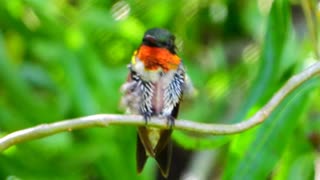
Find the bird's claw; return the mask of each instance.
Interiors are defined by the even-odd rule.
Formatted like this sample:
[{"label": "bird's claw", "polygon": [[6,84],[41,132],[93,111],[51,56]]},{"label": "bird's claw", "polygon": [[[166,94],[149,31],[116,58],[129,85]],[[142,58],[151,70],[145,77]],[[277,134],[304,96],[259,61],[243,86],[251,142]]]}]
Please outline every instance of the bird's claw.
[{"label": "bird's claw", "polygon": [[169,129],[172,129],[173,125],[174,127],[175,122],[175,118],[171,116],[167,116],[166,119],[167,117],[167,127],[168,125]]},{"label": "bird's claw", "polygon": [[151,114],[149,113],[144,113],[143,115],[145,123],[145,125],[146,127],[148,123],[151,119]]}]

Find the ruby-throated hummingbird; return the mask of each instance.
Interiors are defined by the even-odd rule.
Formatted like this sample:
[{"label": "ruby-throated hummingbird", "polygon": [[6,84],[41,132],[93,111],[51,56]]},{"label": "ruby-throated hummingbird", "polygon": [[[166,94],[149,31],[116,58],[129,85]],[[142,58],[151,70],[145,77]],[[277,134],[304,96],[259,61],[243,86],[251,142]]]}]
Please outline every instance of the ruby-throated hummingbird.
[{"label": "ruby-throated hummingbird", "polygon": [[[143,37],[142,43],[139,48],[135,51],[129,66],[129,74],[126,82],[122,87],[123,96],[121,101],[122,105],[126,107],[128,112],[132,114],[139,114],[143,116],[147,124],[151,117],[157,116],[166,118],[167,122],[170,127],[174,125],[174,121],[177,117],[180,103],[184,92],[188,89],[192,89],[191,81],[187,79],[181,58],[176,54],[175,36],[165,29],[155,28],[146,31]],[[172,147],[170,137],[173,129],[162,129],[143,126],[138,127],[137,148],[137,170],[140,174],[149,155],[155,159],[163,176],[167,178],[170,169],[171,161]]]}]

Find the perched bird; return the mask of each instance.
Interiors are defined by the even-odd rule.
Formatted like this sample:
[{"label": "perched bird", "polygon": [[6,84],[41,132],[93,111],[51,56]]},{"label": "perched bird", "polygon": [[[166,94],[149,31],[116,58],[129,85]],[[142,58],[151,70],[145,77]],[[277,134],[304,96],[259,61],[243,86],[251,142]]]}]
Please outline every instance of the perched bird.
[{"label": "perched bird", "polygon": [[130,64],[128,65],[129,71],[127,82],[123,84],[121,88],[123,95],[121,103],[127,110],[131,114],[139,114],[143,116],[147,124],[151,117],[165,117],[170,128],[164,129],[142,126],[138,127],[137,148],[137,170],[140,174],[145,164],[148,156],[154,157],[163,176],[167,177],[169,172],[171,161],[172,147],[170,138],[172,131],[171,127],[174,125],[174,121],[177,117],[180,103],[183,95],[185,91],[189,91],[193,87],[185,72],[181,58],[176,54],[175,36],[165,29],[154,28],[146,31],[143,37],[142,43],[139,48],[135,51]]}]

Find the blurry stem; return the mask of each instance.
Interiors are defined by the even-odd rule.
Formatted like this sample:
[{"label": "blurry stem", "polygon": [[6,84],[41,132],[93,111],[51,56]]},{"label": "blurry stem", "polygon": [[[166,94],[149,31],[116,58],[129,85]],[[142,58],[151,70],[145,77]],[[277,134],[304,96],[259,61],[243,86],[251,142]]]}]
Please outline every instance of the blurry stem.
[{"label": "blurry stem", "polygon": [[315,180],[320,180],[320,152],[318,152],[316,156],[315,163]]},{"label": "blurry stem", "polygon": [[315,51],[315,55],[316,59],[320,59],[320,54],[318,46],[318,23],[316,13],[316,1],[312,0],[302,0],[302,5],[306,19],[306,20],[313,45]]},{"label": "blurry stem", "polygon": [[219,153],[218,151],[207,150],[205,151],[201,151],[194,153],[192,157],[191,158],[191,162],[193,163],[189,163],[189,166],[188,166],[183,174],[181,179],[198,179],[196,180],[210,179],[210,175],[215,174],[211,171],[214,169],[215,161],[217,161]]},{"label": "blurry stem", "polygon": [[[317,62],[302,72],[290,78],[282,88],[270,99],[268,103],[250,118],[239,123],[231,124],[209,124],[201,123],[185,120],[179,120],[175,121],[174,129],[179,130],[187,131],[200,134],[223,135],[239,133],[254,127],[263,122],[280,103],[287,96],[303,83],[320,73],[320,62]],[[44,124],[22,130],[17,131],[0,138],[0,152],[16,144],[30,140],[36,139],[65,131],[70,131],[78,129],[93,127],[105,127],[109,125],[132,125],[137,126],[145,125],[145,122],[142,116],[136,115],[121,115],[100,114],[66,120],[49,124]],[[167,122],[162,118],[152,118],[148,123],[149,127],[167,128]]]}]

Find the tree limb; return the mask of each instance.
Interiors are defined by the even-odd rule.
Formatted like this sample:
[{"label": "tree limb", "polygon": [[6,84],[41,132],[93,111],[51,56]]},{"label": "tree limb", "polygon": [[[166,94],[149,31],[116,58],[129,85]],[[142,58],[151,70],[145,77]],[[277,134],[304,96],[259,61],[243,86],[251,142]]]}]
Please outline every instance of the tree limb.
[{"label": "tree limb", "polygon": [[[222,135],[233,134],[241,132],[256,126],[264,121],[270,114],[281,102],[281,101],[303,83],[308,80],[317,75],[320,74],[320,62],[317,62],[302,72],[290,78],[284,86],[273,96],[269,102],[249,119],[235,124],[208,124],[195,122],[187,120],[179,120],[175,121],[174,129],[204,134],[215,135]],[[121,115],[100,114],[66,120],[49,124],[44,124],[22,130],[17,131],[0,138],[0,152],[16,144],[27,141],[55,134],[60,132],[92,127],[105,127],[109,125],[145,125],[145,123],[142,116],[136,115]],[[167,122],[162,118],[152,118],[150,122],[148,122],[148,126],[163,128],[167,128]]]}]

